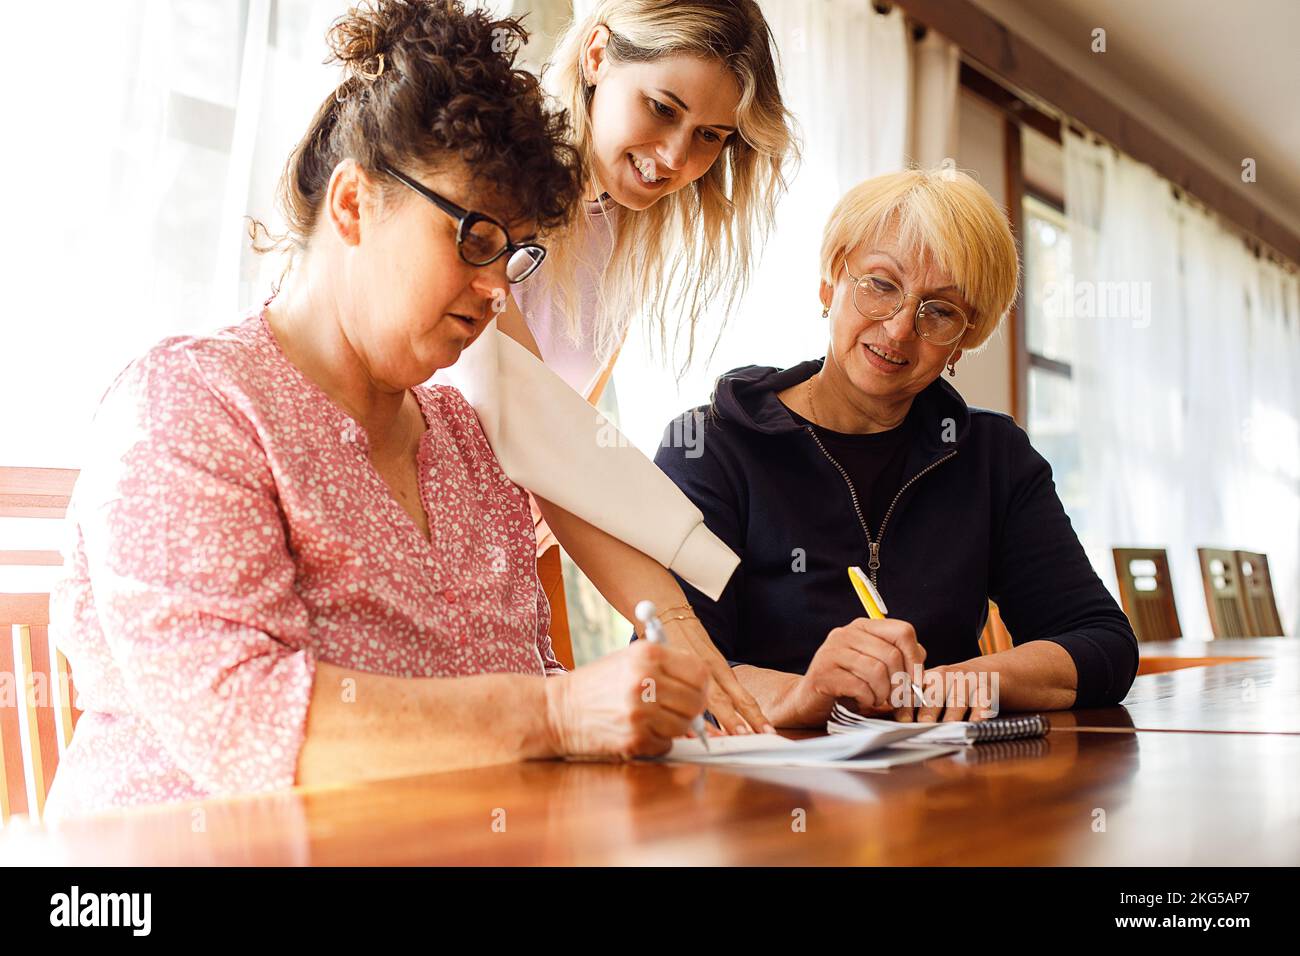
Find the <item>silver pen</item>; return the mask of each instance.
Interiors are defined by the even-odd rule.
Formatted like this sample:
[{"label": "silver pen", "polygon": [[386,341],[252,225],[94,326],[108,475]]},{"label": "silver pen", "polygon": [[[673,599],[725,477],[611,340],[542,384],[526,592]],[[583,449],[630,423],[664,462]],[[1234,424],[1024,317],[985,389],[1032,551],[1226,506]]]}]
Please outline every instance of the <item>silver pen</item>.
[{"label": "silver pen", "polygon": [[[653,602],[644,599],[635,606],[635,615],[644,626],[646,639],[651,643],[667,646],[668,640],[661,624],[656,616],[657,610]],[[702,715],[697,715],[692,722],[690,727],[702,744],[706,751],[710,750],[705,722]]]},{"label": "silver pen", "polygon": [[924,694],[919,685],[914,681],[909,680],[910,686],[919,704],[915,704],[912,706],[927,706]]}]

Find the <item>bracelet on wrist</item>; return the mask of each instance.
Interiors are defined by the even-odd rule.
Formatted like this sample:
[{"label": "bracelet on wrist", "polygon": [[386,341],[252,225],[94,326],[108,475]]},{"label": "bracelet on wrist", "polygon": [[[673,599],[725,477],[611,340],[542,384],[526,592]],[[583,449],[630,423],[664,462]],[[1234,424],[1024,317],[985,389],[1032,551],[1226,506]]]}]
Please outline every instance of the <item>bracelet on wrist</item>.
[{"label": "bracelet on wrist", "polygon": [[[662,625],[689,620],[699,621],[689,603],[670,607],[658,612],[653,616]],[[645,638],[643,628],[633,627],[638,638]]]}]

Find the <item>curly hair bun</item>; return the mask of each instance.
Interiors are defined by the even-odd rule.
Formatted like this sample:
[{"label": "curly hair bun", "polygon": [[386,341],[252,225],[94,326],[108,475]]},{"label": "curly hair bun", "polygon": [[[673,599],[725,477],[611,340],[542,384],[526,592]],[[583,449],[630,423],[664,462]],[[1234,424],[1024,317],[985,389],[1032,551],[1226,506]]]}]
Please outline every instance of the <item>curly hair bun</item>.
[{"label": "curly hair bun", "polygon": [[342,62],[348,74],[338,88],[320,105],[308,129],[289,158],[280,182],[279,200],[290,230],[284,240],[299,249],[305,249],[335,166],[349,157],[376,176],[388,165],[416,174],[455,159],[464,165],[474,183],[506,206],[516,217],[536,223],[541,230],[560,228],[570,220],[580,195],[581,166],[577,152],[568,142],[568,114],[547,106],[535,75],[514,67],[519,48],[527,41],[527,30],[514,18],[493,19],[481,10],[467,11],[460,0],[365,0],[333,23],[327,34],[328,62]]}]

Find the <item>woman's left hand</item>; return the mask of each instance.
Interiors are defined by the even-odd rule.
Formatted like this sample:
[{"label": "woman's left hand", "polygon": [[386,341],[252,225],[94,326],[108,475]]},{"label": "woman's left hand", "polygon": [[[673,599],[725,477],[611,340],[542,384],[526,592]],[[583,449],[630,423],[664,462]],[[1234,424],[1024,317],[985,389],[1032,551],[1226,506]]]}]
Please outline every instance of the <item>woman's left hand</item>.
[{"label": "woman's left hand", "polygon": [[711,677],[708,699],[708,709],[726,734],[774,732],[774,728],[754,698],[740,683],[729,664],[713,643],[703,625],[695,617],[679,620],[670,620],[663,625],[670,645],[691,649],[706,665]]}]

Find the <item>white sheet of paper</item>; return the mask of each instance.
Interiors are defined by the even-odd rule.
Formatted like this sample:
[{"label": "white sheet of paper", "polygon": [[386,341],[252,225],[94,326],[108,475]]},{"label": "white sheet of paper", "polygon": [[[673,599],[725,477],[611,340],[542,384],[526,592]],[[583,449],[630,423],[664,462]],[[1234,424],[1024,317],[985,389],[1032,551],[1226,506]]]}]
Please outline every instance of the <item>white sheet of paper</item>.
[{"label": "white sheet of paper", "polygon": [[962,752],[965,748],[958,746],[938,746],[915,743],[906,741],[897,745],[884,748],[859,757],[837,761],[813,762],[802,762],[790,765],[773,762],[763,765],[837,769],[849,771],[877,771],[927,760],[933,758]]},{"label": "white sheet of paper", "polygon": [[858,733],[842,733],[830,736],[793,740],[774,734],[710,737],[708,751],[697,738],[678,738],[664,759],[672,761],[725,763],[750,765],[813,766],[841,765],[845,762],[882,749],[928,730],[928,725],[896,724],[887,729],[868,729]]}]

